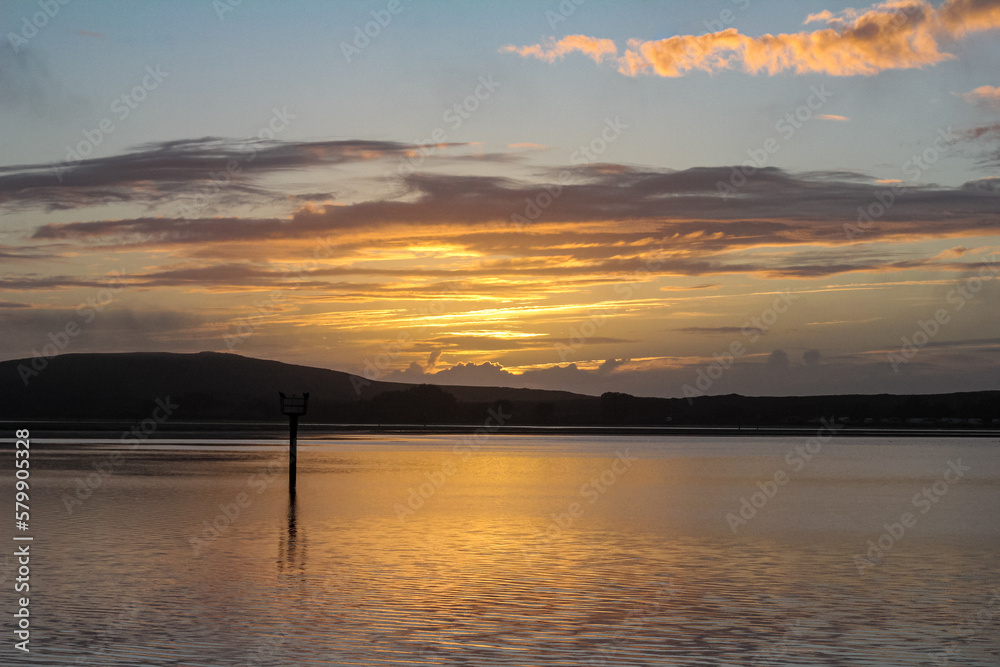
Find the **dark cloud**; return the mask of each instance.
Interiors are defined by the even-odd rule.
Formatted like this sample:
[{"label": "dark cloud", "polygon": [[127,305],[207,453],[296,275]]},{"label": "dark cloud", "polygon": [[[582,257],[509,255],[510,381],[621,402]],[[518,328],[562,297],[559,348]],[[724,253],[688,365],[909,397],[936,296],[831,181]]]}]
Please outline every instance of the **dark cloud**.
[{"label": "dark cloud", "polygon": [[[557,279],[561,288],[570,290],[603,285],[627,288],[623,294],[628,295],[644,281],[663,275],[687,276],[691,275],[753,273],[769,278],[817,278],[849,272],[878,272],[926,269],[964,273],[994,266],[986,262],[943,262],[933,259],[884,262],[877,258],[850,264],[833,261],[836,255],[831,253],[828,264],[776,266],[765,257],[754,263],[727,264],[723,262],[680,259],[660,261],[655,271],[646,268],[641,258],[567,266],[538,263],[531,259],[510,260],[499,263],[484,262],[473,268],[434,269],[417,266],[397,268],[340,266],[290,272],[265,263],[228,263],[123,274],[120,279],[135,287],[146,288],[199,287],[209,291],[230,292],[246,290],[322,291],[322,300],[350,300],[368,298],[440,298],[448,292],[438,278],[467,279],[474,282],[463,289],[476,295],[509,297],[514,294],[552,294],[552,283],[546,279]],[[105,287],[119,278],[27,275],[15,276],[0,277],[0,288],[12,291],[38,291]],[[470,336],[443,336],[428,342],[430,346],[470,349],[527,349],[559,342],[548,338],[517,339]],[[676,328],[684,334],[733,335],[745,331],[742,327],[696,327]],[[510,275],[510,281],[484,285],[474,284],[475,278]],[[614,344],[634,341],[605,337],[590,337],[585,344]],[[414,285],[413,280],[430,281]],[[357,280],[365,275],[370,280]]]},{"label": "dark cloud", "polygon": [[276,219],[212,218],[191,221],[177,218],[140,218],[128,220],[71,223],[43,225],[36,230],[32,238],[41,240],[56,239],[116,239],[121,242],[139,242],[159,244],[220,242],[250,240],[267,240],[281,238],[287,222]]},{"label": "dark cloud", "polygon": [[962,185],[963,189],[976,190],[984,192],[996,193],[1000,193],[1000,177],[992,177],[973,181],[967,182]]},{"label": "dark cloud", "polygon": [[[857,210],[884,199],[888,187],[847,171],[798,174],[763,168],[732,196],[719,196],[718,183],[735,173],[732,168],[699,168],[683,171],[653,170],[606,164],[566,168],[567,176],[538,182],[482,176],[411,174],[398,180],[407,190],[406,198],[334,206],[310,204],[289,218],[188,218],[156,217],[49,224],[36,228],[30,246],[20,249],[0,245],[0,253],[58,251],[65,254],[82,247],[169,249],[195,259],[180,267],[168,265],[129,275],[130,283],[145,288],[198,287],[208,291],[284,289],[317,292],[327,301],[374,298],[424,298],[440,296],[440,281],[465,281],[480,297],[551,293],[556,278],[560,289],[570,291],[606,286],[624,294],[660,276],[754,275],[771,279],[813,279],[849,273],[878,273],[920,270],[969,271],[977,266],[936,257],[902,258],[875,244],[852,242],[844,227],[857,223]],[[1000,222],[1000,194],[980,188],[903,187],[892,194],[893,202],[884,215],[862,230],[861,242],[996,235]],[[362,145],[370,154],[405,151],[405,145],[362,141],[265,146],[253,163],[275,170],[317,161],[357,160]],[[411,261],[403,265],[354,261],[372,248],[404,251],[427,238],[426,229],[479,260]],[[216,139],[163,144],[140,153],[150,166],[171,174],[189,161],[205,159]],[[67,276],[8,275],[0,279],[0,289],[33,290],[101,286],[98,280]],[[427,346],[485,350],[532,349],[548,340],[432,340]],[[323,263],[289,276],[281,266],[281,252],[293,263],[316,250],[323,250]],[[735,335],[733,327],[683,328],[685,333]],[[511,225],[522,214],[546,224]],[[596,339],[591,344],[613,344],[625,341]],[[94,171],[97,176],[110,164],[101,162]],[[378,240],[365,239],[372,230],[379,230]]]},{"label": "dark cloud", "polygon": [[414,382],[420,382],[425,374],[425,368],[416,362],[412,362],[405,370],[392,372],[391,374],[394,380]]},{"label": "dark cloud", "polygon": [[952,348],[979,347],[989,347],[1000,346],[1000,338],[986,338],[984,339],[971,339],[944,341],[930,341],[924,345],[927,347]]},{"label": "dark cloud", "polygon": [[[509,274],[513,282],[488,285],[474,285],[467,288],[478,295],[550,294],[553,286],[545,281],[525,281],[526,278],[558,278],[560,286],[567,289],[598,285],[631,286],[636,284],[635,270],[643,265],[641,260],[600,262],[577,266],[552,266],[521,260],[485,264],[478,268],[430,269],[420,267],[382,268],[335,267],[289,272],[262,264],[243,263],[211,265],[128,274],[122,278],[132,286],[145,288],[202,287],[208,290],[227,291],[276,289],[303,291],[323,290],[325,299],[350,299],[366,297],[399,298],[441,298],[443,291],[439,281],[418,285],[404,283],[414,279],[495,277]],[[848,272],[882,272],[924,268],[962,273],[991,266],[986,263],[916,260],[885,263],[875,259],[862,263],[775,267],[764,258],[755,263],[730,264],[681,259],[661,262],[656,271],[645,271],[642,280],[662,275],[679,275],[755,273],[770,278],[817,278]],[[88,279],[62,275],[50,276],[29,275],[0,278],[0,289],[15,291],[48,290],[108,286],[109,279]],[[547,342],[537,338],[524,340],[466,336],[438,338],[428,344],[455,347],[486,345],[475,349],[507,349],[536,347]],[[685,333],[719,335],[732,335],[743,332],[743,327],[686,327],[677,330]],[[611,344],[631,341],[614,338],[592,337],[585,344]],[[369,276],[369,281],[330,279]],[[396,282],[377,282],[377,278],[396,277]]]},{"label": "dark cloud", "polygon": [[0,278],[0,289],[16,291],[49,290],[84,287],[91,288],[104,288],[114,285],[115,279],[81,279],[68,276],[42,276],[28,276]]},{"label": "dark cloud", "polygon": [[600,374],[607,374],[612,372],[629,362],[629,359],[607,359],[597,369]]},{"label": "dark cloud", "polygon": [[334,198],[336,196],[331,192],[320,192],[318,193],[306,193],[295,195],[291,198],[301,201],[321,201]]},{"label": "dark cloud", "polygon": [[468,386],[524,386],[518,384],[518,376],[506,370],[499,364],[484,361],[481,365],[470,362],[459,364],[432,374],[424,374],[423,378],[432,378],[436,384],[450,384]]},{"label": "dark cloud", "polygon": [[[991,339],[960,354],[928,347],[896,373],[885,354],[860,354],[826,358],[823,363],[783,364],[774,365],[770,360],[782,358],[771,355],[748,357],[736,362],[718,378],[707,392],[711,395],[740,394],[757,396],[863,394],[889,393],[900,394],[993,390],[997,388],[996,378],[1000,368],[1000,347]],[[596,395],[609,391],[618,391],[640,396],[684,397],[684,385],[693,385],[707,363],[671,364],[669,368],[646,367],[624,367],[607,374],[598,368],[590,370],[571,364],[529,370],[520,374],[514,374],[496,362],[462,364],[434,373],[425,373],[411,381],[441,384],[486,385],[560,390]],[[407,380],[398,373],[392,379]]]},{"label": "dark cloud", "polygon": [[18,247],[7,245],[0,245],[0,259],[7,260],[36,260],[47,259],[53,257],[52,253],[43,252],[33,248],[27,247]]},{"label": "dark cloud", "polygon": [[[1000,167],[1000,122],[987,125],[977,126],[966,130],[960,133],[959,142],[969,145],[977,155],[979,166],[991,170]],[[974,189],[977,184],[983,183],[983,181],[975,181],[965,186],[972,185]],[[997,191],[995,187],[986,189]]]},{"label": "dark cloud", "polygon": [[[313,196],[277,192],[259,183],[261,177],[279,172],[391,158],[402,159],[420,148],[416,145],[398,142],[356,140],[305,142],[257,141],[205,137],[142,145],[130,153],[105,157],[79,159],[69,155],[64,162],[0,167],[0,204],[12,208],[68,209],[118,202],[153,204],[174,201],[196,210],[205,208],[207,199],[214,204],[246,203],[247,199],[262,200],[289,195],[300,198]],[[460,147],[464,144],[448,144],[447,147]],[[330,193],[320,193],[325,200]]]},{"label": "dark cloud", "polygon": [[979,126],[963,131],[960,137],[966,141],[975,141],[983,139],[996,139],[1000,138],[1000,123],[995,124]]},{"label": "dark cloud", "polygon": [[[214,241],[292,239],[331,235],[341,231],[415,225],[453,225],[465,228],[506,227],[508,232],[526,230],[535,222],[560,223],[620,222],[622,234],[653,236],[662,243],[710,249],[817,242],[847,243],[844,224],[857,224],[858,208],[868,208],[886,196],[887,187],[843,173],[817,173],[795,176],[777,169],[761,169],[731,196],[720,196],[718,185],[731,179],[733,168],[702,168],[678,172],[623,169],[608,173],[576,169],[580,179],[570,184],[533,183],[493,177],[428,174],[412,174],[401,179],[409,198],[301,208],[290,220],[215,218],[188,219],[163,217],[44,225],[35,232],[34,239],[127,240],[155,243],[210,243]],[[893,235],[994,233],[1000,224],[996,197],[969,189],[907,186],[894,193],[892,205],[864,233],[864,240],[890,239]],[[279,163],[288,157],[280,153],[272,158]],[[657,233],[648,232],[650,224],[659,225]]]}]

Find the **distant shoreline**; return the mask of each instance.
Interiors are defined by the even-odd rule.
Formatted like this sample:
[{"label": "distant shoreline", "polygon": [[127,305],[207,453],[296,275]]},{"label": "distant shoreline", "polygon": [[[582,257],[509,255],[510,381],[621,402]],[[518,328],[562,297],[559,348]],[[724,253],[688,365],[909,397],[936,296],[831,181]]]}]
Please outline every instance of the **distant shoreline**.
[{"label": "distant shoreline", "polygon": [[[820,424],[805,426],[778,427],[668,426],[506,426],[489,430],[496,435],[607,436],[673,437],[684,436],[717,437],[811,437],[820,432],[827,434],[832,430]],[[269,422],[177,422],[162,426],[148,440],[169,439],[184,435],[221,439],[238,435],[280,440],[287,439],[288,424]],[[349,424],[304,424],[299,427],[300,438],[323,434],[389,435],[396,434],[433,435],[475,434],[483,425]],[[4,431],[26,428],[37,438],[77,435],[83,437],[111,437],[129,431],[133,423],[122,421],[4,421],[0,422],[0,439],[5,439]],[[912,427],[854,427],[845,425],[833,430],[836,437],[963,437],[1000,438],[1000,430],[962,427],[940,428]]]}]

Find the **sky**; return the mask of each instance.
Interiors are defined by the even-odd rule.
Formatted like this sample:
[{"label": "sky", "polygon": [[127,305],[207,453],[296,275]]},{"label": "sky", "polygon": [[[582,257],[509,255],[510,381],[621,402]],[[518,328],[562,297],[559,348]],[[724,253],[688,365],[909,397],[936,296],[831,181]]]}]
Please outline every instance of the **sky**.
[{"label": "sky", "polygon": [[79,0],[4,0],[0,13],[0,359],[32,358],[37,368],[55,354],[91,352],[223,352],[353,372],[372,380],[527,387],[654,396],[922,393],[1000,389],[1000,0],[894,1],[872,5],[806,0],[447,2],[263,2],[252,0],[120,3]]}]

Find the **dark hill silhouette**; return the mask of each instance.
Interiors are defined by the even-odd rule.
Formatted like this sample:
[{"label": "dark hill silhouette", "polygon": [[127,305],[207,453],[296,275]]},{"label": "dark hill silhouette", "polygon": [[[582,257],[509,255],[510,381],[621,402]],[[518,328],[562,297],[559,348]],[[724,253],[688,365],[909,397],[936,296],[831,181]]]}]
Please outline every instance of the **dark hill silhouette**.
[{"label": "dark hill silhouette", "polygon": [[[434,408],[428,418],[444,410],[431,398],[437,388],[399,400],[394,395],[414,391],[415,385],[369,380],[343,372],[211,352],[192,354],[156,353],[70,354],[50,358],[36,376],[24,372],[32,367],[29,359],[0,362],[0,419],[68,419],[87,420],[132,419],[149,414],[158,398],[170,397],[180,407],[177,412],[179,419],[281,421],[276,392],[311,392],[309,421],[360,423],[371,422],[406,423],[388,411],[404,407],[421,422],[427,409],[416,409],[424,401]],[[583,398],[573,393],[542,390],[454,386],[442,388],[455,404],[514,402],[557,402]],[[373,406],[386,414],[371,414]]]},{"label": "dark hill silhouette", "polygon": [[375,381],[342,372],[243,357],[238,355],[205,352],[196,354],[148,353],[96,354],[69,354],[48,359],[45,368],[23,380],[24,369],[33,367],[30,359],[0,362],[0,421],[67,420],[76,422],[137,421],[150,416],[160,398],[179,405],[170,421],[282,422],[276,392],[310,392],[310,408],[304,423],[353,424],[448,424],[483,425],[490,415],[503,415],[504,425],[577,426],[688,426],[757,428],[794,426],[814,428],[823,417],[853,428],[915,427],[964,429],[991,428],[1000,417],[1000,391],[913,396],[867,395],[784,397],[709,396],[692,399],[643,398],[610,391],[599,398],[566,392],[514,388],[420,385]]}]

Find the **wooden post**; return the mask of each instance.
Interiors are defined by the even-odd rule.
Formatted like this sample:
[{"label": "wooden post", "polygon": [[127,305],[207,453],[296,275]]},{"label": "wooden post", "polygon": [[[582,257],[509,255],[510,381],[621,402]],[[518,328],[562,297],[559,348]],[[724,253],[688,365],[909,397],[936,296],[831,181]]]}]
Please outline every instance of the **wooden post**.
[{"label": "wooden post", "polygon": [[297,450],[297,437],[298,415],[293,413],[290,417],[290,439],[289,462],[289,492],[291,496],[295,496],[296,486]]},{"label": "wooden post", "polygon": [[297,429],[299,416],[306,414],[308,405],[309,393],[305,393],[301,395],[287,395],[279,391],[280,402],[282,413],[289,416],[290,432],[289,467],[289,491],[290,497],[294,498],[296,487],[297,449]]}]

